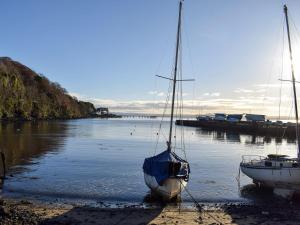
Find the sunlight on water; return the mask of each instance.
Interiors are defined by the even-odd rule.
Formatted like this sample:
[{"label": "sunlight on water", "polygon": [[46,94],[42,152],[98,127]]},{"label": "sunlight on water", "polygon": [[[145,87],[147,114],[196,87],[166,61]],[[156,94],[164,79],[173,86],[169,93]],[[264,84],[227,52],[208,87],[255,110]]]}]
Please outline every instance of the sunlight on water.
[{"label": "sunlight on water", "polygon": [[[151,156],[154,152],[159,120],[130,120],[118,119],[112,120],[90,119],[15,124],[0,124],[1,140],[0,148],[5,151],[10,169],[8,178],[5,182],[3,191],[6,196],[31,198],[43,200],[60,199],[75,202],[79,201],[94,202],[107,201],[142,202],[149,190],[144,183],[142,168],[144,158]],[[185,127],[185,137],[187,158],[190,162],[191,170],[190,180],[188,187],[197,200],[204,202],[249,201],[249,199],[240,195],[236,178],[238,174],[239,165],[242,155],[252,154],[265,156],[271,153],[283,153],[292,156],[296,156],[295,142],[291,141],[220,132],[205,131],[199,128]],[[161,138],[156,152],[165,151],[165,138]],[[241,174],[241,186],[250,184],[251,180]],[[187,202],[191,201],[185,192],[182,199]],[[163,129],[168,127],[168,123],[164,122]],[[180,140],[180,135],[176,134],[177,140]]]}]

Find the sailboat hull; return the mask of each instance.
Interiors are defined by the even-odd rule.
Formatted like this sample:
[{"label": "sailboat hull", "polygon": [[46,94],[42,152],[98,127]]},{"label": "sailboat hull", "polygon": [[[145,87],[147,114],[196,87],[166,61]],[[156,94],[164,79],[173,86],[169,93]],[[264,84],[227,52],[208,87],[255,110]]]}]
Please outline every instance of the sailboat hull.
[{"label": "sailboat hull", "polygon": [[298,191],[300,191],[300,168],[290,168],[292,167],[286,168],[268,168],[258,167],[246,165],[241,165],[241,170],[244,174],[253,179],[253,182],[256,183],[273,188],[281,188],[292,189]]},{"label": "sailboat hull", "polygon": [[156,180],[155,177],[149,175],[145,173],[144,172],[144,177],[146,185],[156,194],[162,197],[166,200],[169,200],[175,197],[179,194],[180,194],[187,184],[187,183],[184,179],[176,178],[169,178],[164,181],[162,185],[159,185]]}]

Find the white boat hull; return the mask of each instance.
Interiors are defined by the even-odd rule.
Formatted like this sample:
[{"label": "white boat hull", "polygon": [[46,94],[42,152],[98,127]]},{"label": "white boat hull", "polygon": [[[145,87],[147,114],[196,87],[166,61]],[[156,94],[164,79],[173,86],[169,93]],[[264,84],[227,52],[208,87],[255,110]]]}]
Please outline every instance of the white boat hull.
[{"label": "white boat hull", "polygon": [[184,179],[176,178],[170,178],[166,179],[163,183],[163,185],[159,185],[156,180],[155,177],[149,175],[145,173],[144,172],[144,177],[146,185],[155,193],[163,197],[164,199],[169,200],[173,198],[179,194],[184,189],[187,184],[187,183]]},{"label": "white boat hull", "polygon": [[258,183],[269,187],[276,188],[292,189],[298,191],[300,191],[300,168],[273,168],[257,168],[249,166],[241,165],[241,170],[244,174],[253,179],[254,183]]}]

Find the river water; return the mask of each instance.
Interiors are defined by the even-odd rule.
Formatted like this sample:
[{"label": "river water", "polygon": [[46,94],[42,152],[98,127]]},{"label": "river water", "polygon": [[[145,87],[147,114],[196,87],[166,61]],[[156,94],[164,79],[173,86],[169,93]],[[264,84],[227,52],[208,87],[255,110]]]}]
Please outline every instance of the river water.
[{"label": "river water", "polygon": [[[144,182],[142,168],[144,158],[153,155],[155,148],[160,119],[154,119],[103,119],[81,119],[79,120],[30,122],[18,123],[0,123],[0,149],[5,152],[8,171],[8,175],[3,186],[2,194],[8,197],[48,201],[83,202],[89,204],[96,204],[102,202],[114,203],[118,202],[129,203],[142,203],[149,192]],[[281,153],[296,157],[296,149],[294,141],[268,138],[232,133],[206,131],[199,128],[184,127],[185,135],[185,150],[191,169],[190,180],[188,184],[189,191],[198,201],[211,203],[236,202],[250,202],[261,196],[251,191],[246,191],[252,182],[244,175],[240,175],[240,189],[237,180],[239,165],[242,155],[266,155],[270,153]],[[165,140],[163,134],[157,145],[157,153],[166,149]],[[190,198],[184,191],[181,198],[185,202],[191,202]],[[166,137],[168,123],[164,122],[162,128]]]}]

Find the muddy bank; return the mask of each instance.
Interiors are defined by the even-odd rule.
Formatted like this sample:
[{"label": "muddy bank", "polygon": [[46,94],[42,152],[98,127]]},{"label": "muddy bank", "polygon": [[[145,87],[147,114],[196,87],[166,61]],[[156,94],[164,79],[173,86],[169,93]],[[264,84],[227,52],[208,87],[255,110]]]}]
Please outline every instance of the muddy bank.
[{"label": "muddy bank", "polygon": [[120,208],[98,208],[83,206],[44,204],[26,201],[19,201],[6,199],[0,201],[0,224],[39,224],[43,225],[56,224],[99,224],[103,225],[120,224],[134,224],[138,225],[147,224],[235,224],[247,225],[254,224],[268,224],[272,225],[287,224],[300,224],[300,209],[299,205],[290,204],[278,205],[241,205],[231,204],[207,206],[201,205],[202,209],[200,210],[189,208],[180,208],[176,206],[169,206],[149,208],[145,208],[138,205],[125,206]]}]

